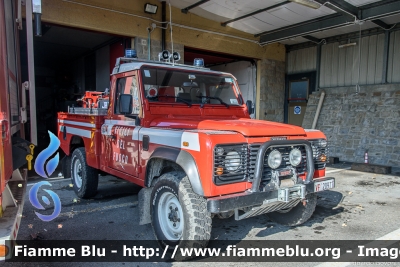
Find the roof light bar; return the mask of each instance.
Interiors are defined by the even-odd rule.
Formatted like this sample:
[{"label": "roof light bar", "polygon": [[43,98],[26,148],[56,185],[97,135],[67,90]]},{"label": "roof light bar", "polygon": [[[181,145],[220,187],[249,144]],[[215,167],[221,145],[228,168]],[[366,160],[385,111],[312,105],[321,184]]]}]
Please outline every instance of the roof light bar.
[{"label": "roof light bar", "polygon": [[194,59],[194,63],[193,65],[197,67],[204,67],[204,59],[202,58],[196,58]]}]

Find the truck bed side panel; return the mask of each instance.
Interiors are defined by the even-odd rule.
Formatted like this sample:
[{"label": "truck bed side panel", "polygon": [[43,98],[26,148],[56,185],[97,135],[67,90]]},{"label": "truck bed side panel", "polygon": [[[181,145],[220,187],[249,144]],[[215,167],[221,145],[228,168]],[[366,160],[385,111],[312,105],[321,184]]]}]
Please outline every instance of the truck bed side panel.
[{"label": "truck bed side panel", "polygon": [[71,155],[75,147],[79,146],[78,141],[83,139],[84,146],[86,151],[87,161],[88,165],[94,168],[100,169],[101,143],[101,126],[104,122],[104,116],[93,116],[65,113],[58,113],[58,137],[60,141],[60,147],[67,155]]}]

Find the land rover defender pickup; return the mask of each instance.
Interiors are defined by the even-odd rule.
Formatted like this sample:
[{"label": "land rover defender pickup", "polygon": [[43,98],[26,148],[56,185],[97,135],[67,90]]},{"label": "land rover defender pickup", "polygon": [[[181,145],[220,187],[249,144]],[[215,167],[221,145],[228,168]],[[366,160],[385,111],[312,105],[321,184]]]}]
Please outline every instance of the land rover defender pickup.
[{"label": "land rover defender pickup", "polygon": [[76,194],[83,198],[93,197],[97,190],[99,175],[104,173],[118,177],[143,187],[139,194],[140,224],[151,223],[156,237],[161,245],[175,245],[187,240],[193,241],[200,247],[206,246],[210,237],[213,217],[227,218],[234,215],[237,221],[253,216],[267,216],[280,223],[292,226],[302,224],[310,218],[317,204],[317,193],[335,187],[335,178],[324,177],[327,157],[327,141],[325,135],[317,130],[306,130],[297,126],[249,118],[253,110],[251,101],[244,102],[236,79],[231,74],[209,70],[203,67],[182,65],[167,62],[145,61],[129,58],[119,58],[112,73],[110,91],[98,94],[87,92],[82,99],[83,107],[71,106],[67,112],[58,113],[58,134],[62,150],[66,153],[64,175],[71,177]]}]

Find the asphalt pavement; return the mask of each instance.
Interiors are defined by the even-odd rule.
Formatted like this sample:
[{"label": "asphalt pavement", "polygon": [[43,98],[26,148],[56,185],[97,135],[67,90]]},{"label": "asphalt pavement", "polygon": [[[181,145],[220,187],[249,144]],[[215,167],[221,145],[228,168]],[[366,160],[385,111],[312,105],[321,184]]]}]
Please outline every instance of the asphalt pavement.
[{"label": "asphalt pavement", "polygon": [[[266,214],[236,222],[233,217],[224,220],[214,217],[211,240],[373,240],[381,237],[400,228],[399,212],[400,198],[400,177],[398,172],[388,175],[381,175],[348,170],[349,165],[342,164],[330,166],[327,170],[327,176],[336,177],[336,189],[319,193],[317,206],[314,214],[309,221],[298,227],[288,227],[280,225],[270,220]],[[18,236],[18,240],[42,239],[49,240],[154,240],[151,225],[138,225],[138,194],[140,187],[111,176],[100,176],[98,192],[94,198],[86,200],[78,198],[74,193],[70,179],[56,178],[48,180],[52,186],[47,188],[59,195],[62,205],[61,213],[55,220],[48,222],[41,221],[34,213],[38,210],[32,206],[27,195],[25,199],[24,211]],[[148,266],[156,264],[158,266],[202,266],[215,265],[202,259],[196,259],[189,262],[159,263],[48,263],[5,263],[11,266]],[[315,266],[321,263],[251,263],[235,262],[233,263],[217,263],[221,266],[303,266]],[[32,185],[42,179],[31,179],[28,183],[27,194]],[[52,204],[50,204],[42,214],[50,214],[53,210]]]}]

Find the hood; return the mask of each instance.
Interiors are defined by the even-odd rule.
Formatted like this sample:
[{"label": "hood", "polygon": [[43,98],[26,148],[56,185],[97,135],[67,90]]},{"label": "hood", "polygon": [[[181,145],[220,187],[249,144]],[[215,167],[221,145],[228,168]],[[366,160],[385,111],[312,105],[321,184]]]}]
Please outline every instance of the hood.
[{"label": "hood", "polygon": [[201,120],[169,118],[159,118],[152,121],[150,125],[152,127],[164,127],[180,129],[188,129],[211,130],[217,130],[236,131],[247,137],[272,136],[291,136],[306,135],[304,129],[298,126],[274,122],[259,120],[247,119],[225,120]]}]

